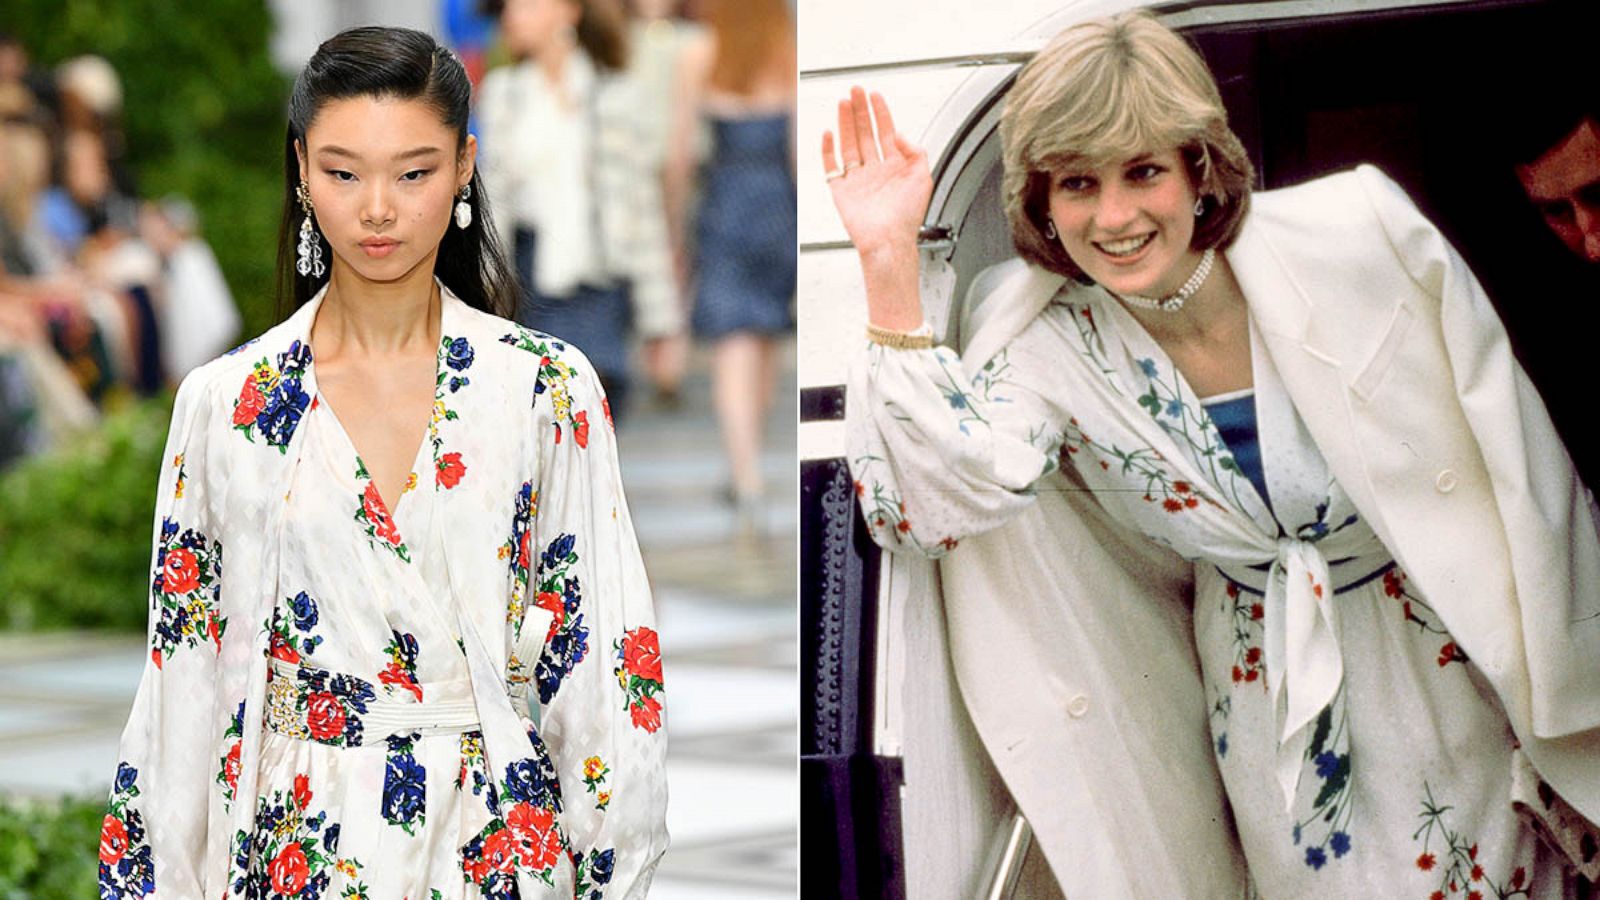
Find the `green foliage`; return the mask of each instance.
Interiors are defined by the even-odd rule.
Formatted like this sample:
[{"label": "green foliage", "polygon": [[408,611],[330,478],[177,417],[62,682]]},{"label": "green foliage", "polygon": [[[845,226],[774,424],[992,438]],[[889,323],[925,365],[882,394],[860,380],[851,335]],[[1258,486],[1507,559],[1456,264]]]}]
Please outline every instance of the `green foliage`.
[{"label": "green foliage", "polygon": [[52,802],[0,800],[0,896],[17,900],[64,900],[98,896],[97,883],[99,834],[105,811],[104,797],[84,797]]},{"label": "green foliage", "polygon": [[0,477],[0,628],[19,629],[92,628],[143,631],[148,617],[147,597],[156,483],[160,470],[171,397],[146,401],[108,418],[101,430],[68,449],[30,459]]},{"label": "green foliage", "polygon": [[258,333],[276,321],[274,306],[276,231],[281,211],[284,121],[288,84],[272,65],[267,48],[273,22],[264,0],[209,0],[205,4],[173,3],[168,0],[5,0],[0,5],[0,27],[14,33],[28,49],[36,65],[50,67],[72,56],[91,53],[106,57],[123,80],[127,160],[143,195],[151,198],[174,192],[189,197],[201,212],[204,235],[212,245],[244,315],[246,336]]}]

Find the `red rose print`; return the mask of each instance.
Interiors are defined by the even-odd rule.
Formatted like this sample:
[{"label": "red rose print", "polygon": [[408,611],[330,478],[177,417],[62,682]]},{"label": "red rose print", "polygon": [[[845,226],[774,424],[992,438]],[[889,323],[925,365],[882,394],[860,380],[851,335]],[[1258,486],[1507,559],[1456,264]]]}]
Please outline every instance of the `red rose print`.
[{"label": "red rose print", "polygon": [[623,644],[624,663],[628,673],[650,681],[662,682],[662,676],[658,634],[648,627],[640,627],[627,632]]},{"label": "red rose print", "polygon": [[1482,892],[1475,890],[1468,892],[1467,900],[1483,900]]},{"label": "red rose print", "polygon": [[589,427],[587,411],[579,411],[574,417],[574,439],[580,448],[586,448],[589,431]]},{"label": "red rose print", "polygon": [[441,455],[437,463],[436,480],[437,484],[447,489],[455,488],[467,470],[462,462],[460,453],[452,452]]},{"label": "red rose print", "polygon": [[1434,867],[1436,860],[1435,855],[1428,853],[1424,853],[1419,856],[1416,861],[1417,867],[1423,871],[1429,871]]},{"label": "red rose print", "polygon": [[1254,682],[1259,678],[1260,670],[1256,668],[1253,668],[1245,672],[1244,680],[1247,682]]},{"label": "red rose print", "polygon": [[463,858],[463,871],[467,879],[476,884],[481,884],[493,870],[489,862],[481,857]]},{"label": "red rose print", "polygon": [[1167,498],[1163,500],[1163,508],[1170,513],[1176,513],[1181,511],[1184,507],[1182,502],[1174,498]]},{"label": "red rose print", "polygon": [[1261,620],[1264,616],[1264,608],[1262,604],[1256,603],[1251,606],[1250,612],[1252,620]]},{"label": "red rose print", "polygon": [[553,812],[523,802],[512,808],[507,820],[508,828],[517,840],[522,864],[526,867],[537,871],[546,869],[554,865],[561,850],[561,842],[555,826]]},{"label": "red rose print", "polygon": [[341,735],[345,726],[345,714],[336,697],[327,691],[310,694],[308,701],[307,724],[311,733],[316,739],[325,741],[334,739]]},{"label": "red rose print", "polygon": [[1441,668],[1447,665],[1457,656],[1457,645],[1453,642],[1448,642],[1441,647],[1439,656],[1437,662]]},{"label": "red rose print", "polygon": [[167,551],[163,568],[163,586],[166,593],[181,594],[192,592],[200,585],[198,579],[199,573],[196,558],[188,548],[178,547]]},{"label": "red rose print", "polygon": [[1192,496],[1185,497],[1183,503],[1186,508],[1196,508],[1199,504],[1198,499]]},{"label": "red rose print", "polygon": [[635,704],[626,709],[634,721],[634,729],[644,729],[648,732],[654,733],[661,725],[661,703],[653,697],[640,697]]},{"label": "red rose print", "polygon": [[511,872],[514,868],[519,849],[516,840],[508,829],[503,828],[491,834],[484,842],[483,856],[491,870],[502,872]]},{"label": "red rose print", "polygon": [[565,619],[565,605],[561,594],[554,592],[539,592],[536,599],[536,606],[552,612],[552,620],[545,639],[547,642],[554,638]]},{"label": "red rose print", "polygon": [[379,679],[382,684],[398,685],[412,694],[418,702],[422,701],[423,693],[412,674],[404,670],[399,663],[391,662],[379,675]]},{"label": "red rose print", "polygon": [[303,811],[308,808],[312,797],[308,777],[304,774],[297,774],[294,781],[293,796],[296,807]]},{"label": "red rose print", "polygon": [[614,430],[614,423],[608,398],[602,397],[602,408],[605,420],[608,426]]},{"label": "red rose print", "polygon": [[128,842],[125,827],[121,820],[112,815],[106,815],[103,821],[99,853],[100,862],[111,867],[120,861],[128,848]]},{"label": "red rose print", "polygon": [[1236,665],[1232,667],[1232,681],[1236,683],[1240,682],[1243,678],[1243,671],[1240,666]]},{"label": "red rose print", "polygon": [[152,648],[151,653],[151,658],[153,663],[158,670],[163,669],[163,662],[160,649],[158,648]]},{"label": "red rose print", "polygon": [[232,423],[236,426],[248,425],[254,422],[265,406],[265,399],[261,392],[253,372],[245,380],[235,407]]},{"label": "red rose print", "polygon": [[1430,900],[1446,900],[1446,894],[1441,890],[1435,890],[1430,896]]},{"label": "red rose print", "polygon": [[270,656],[292,664],[297,664],[300,660],[299,654],[295,648],[287,643],[282,634],[274,631],[270,640]]},{"label": "red rose print", "polygon": [[531,531],[525,530],[521,536],[519,548],[518,562],[518,566],[523,569],[527,569],[530,565],[531,553]]},{"label": "red rose print", "polygon": [[379,494],[374,483],[369,481],[362,497],[364,512],[377,537],[397,546],[400,542],[399,535]]},{"label": "red rose print", "polygon": [[240,768],[241,742],[234,741],[224,762],[224,773],[226,784],[230,791],[236,790]]},{"label": "red rose print", "polygon": [[207,620],[207,628],[209,636],[219,651],[221,650],[221,639],[219,619],[214,613],[208,613]]},{"label": "red rose print", "polygon": [[1513,873],[1510,884],[1514,888],[1521,888],[1526,878],[1526,872],[1524,867],[1518,867]]},{"label": "red rose print", "polygon": [[897,530],[903,533],[907,533],[911,530],[912,526],[908,519],[902,517],[896,525]]},{"label": "red rose print", "polygon": [[653,734],[661,725],[661,704],[652,697],[644,697],[630,707],[631,720],[634,726]]},{"label": "red rose print", "polygon": [[1179,480],[1173,483],[1174,490],[1181,494],[1190,492],[1191,488],[1188,482]]},{"label": "red rose print", "polygon": [[307,858],[299,842],[292,842],[284,847],[269,864],[268,871],[273,889],[277,894],[288,895],[298,894],[305,886],[309,872]]}]

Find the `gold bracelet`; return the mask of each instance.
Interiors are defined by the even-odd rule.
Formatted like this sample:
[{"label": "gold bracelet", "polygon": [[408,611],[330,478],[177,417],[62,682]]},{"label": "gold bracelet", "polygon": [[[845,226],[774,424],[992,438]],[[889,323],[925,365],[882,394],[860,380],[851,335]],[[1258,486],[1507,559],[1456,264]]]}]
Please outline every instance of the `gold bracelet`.
[{"label": "gold bracelet", "polygon": [[894,331],[868,323],[866,331],[867,340],[889,348],[911,350],[932,348],[935,344],[931,334]]}]

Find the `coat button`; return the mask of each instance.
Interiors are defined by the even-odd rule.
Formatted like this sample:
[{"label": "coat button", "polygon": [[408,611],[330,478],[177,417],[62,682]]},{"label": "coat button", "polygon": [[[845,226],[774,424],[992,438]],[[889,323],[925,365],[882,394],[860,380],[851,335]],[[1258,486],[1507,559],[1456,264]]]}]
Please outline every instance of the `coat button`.
[{"label": "coat button", "polygon": [[1436,476],[1436,487],[1440,493],[1448,493],[1454,490],[1457,485],[1458,481],[1456,473],[1450,469],[1444,469]]},{"label": "coat button", "polygon": [[1089,706],[1089,699],[1084,695],[1079,694],[1073,697],[1069,702],[1067,706],[1067,710],[1070,716],[1074,718],[1081,718],[1088,712]]}]

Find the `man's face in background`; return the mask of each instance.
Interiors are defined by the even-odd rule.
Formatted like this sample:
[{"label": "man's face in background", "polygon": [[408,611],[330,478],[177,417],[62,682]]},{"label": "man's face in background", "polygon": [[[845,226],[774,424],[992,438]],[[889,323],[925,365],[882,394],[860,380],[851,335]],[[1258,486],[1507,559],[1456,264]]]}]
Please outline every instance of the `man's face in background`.
[{"label": "man's face in background", "polygon": [[1593,264],[1600,264],[1600,127],[1593,117],[1587,117],[1573,130],[1531,163],[1517,166],[1516,171],[1525,193],[1542,215],[1547,225],[1573,253]]}]

